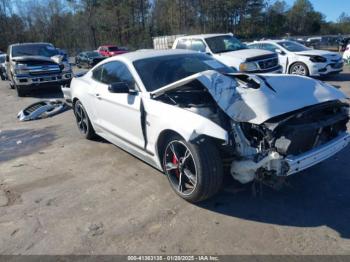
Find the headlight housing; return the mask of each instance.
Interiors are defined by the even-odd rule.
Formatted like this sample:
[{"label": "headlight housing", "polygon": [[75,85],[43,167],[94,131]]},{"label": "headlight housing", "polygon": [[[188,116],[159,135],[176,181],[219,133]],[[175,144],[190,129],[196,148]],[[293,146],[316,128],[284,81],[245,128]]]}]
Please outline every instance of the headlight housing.
[{"label": "headlight housing", "polygon": [[259,69],[256,63],[254,62],[243,62],[245,63],[241,63],[239,66],[239,70],[242,71],[254,71],[259,70]]},{"label": "headlight housing", "polygon": [[310,61],[314,62],[315,63],[322,63],[327,62],[327,59],[325,57],[319,56],[310,56]]},{"label": "headlight housing", "polygon": [[26,74],[28,69],[27,70],[27,65],[25,64],[16,64],[14,70],[16,75],[17,74]]}]

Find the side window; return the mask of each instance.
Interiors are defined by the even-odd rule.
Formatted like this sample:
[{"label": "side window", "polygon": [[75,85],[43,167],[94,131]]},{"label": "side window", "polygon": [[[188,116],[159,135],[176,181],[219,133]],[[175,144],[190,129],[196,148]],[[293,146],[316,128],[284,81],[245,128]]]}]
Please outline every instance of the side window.
[{"label": "side window", "polygon": [[248,47],[252,49],[260,49],[261,48],[259,44],[249,44]]},{"label": "side window", "polygon": [[193,39],[191,43],[191,50],[202,52],[205,52],[206,51],[206,47],[202,40],[197,39]]},{"label": "side window", "polygon": [[189,49],[190,40],[186,39],[179,39],[176,46],[176,49]]},{"label": "side window", "polygon": [[266,43],[264,44],[263,45],[263,49],[273,52],[276,52],[277,47],[275,45]]},{"label": "side window", "polygon": [[103,65],[100,66],[93,70],[92,74],[92,78],[97,81],[102,82],[102,78],[101,80],[102,75]]},{"label": "side window", "polygon": [[103,69],[102,71],[101,82],[108,84],[120,82],[126,82],[128,83],[130,87],[135,87],[135,82],[131,74],[126,65],[121,62],[117,61],[113,61],[115,62],[110,62],[103,65],[102,64]]}]

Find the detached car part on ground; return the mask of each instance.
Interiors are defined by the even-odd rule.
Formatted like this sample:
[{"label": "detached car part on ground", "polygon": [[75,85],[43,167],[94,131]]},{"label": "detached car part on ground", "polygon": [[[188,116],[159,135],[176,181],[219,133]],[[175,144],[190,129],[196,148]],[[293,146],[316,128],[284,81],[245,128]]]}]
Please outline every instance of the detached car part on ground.
[{"label": "detached car part on ground", "polygon": [[77,123],[80,131],[88,139],[97,134],[164,172],[167,176],[171,186],[177,194],[189,201],[196,202],[209,198],[219,190],[223,181],[224,170],[229,170],[233,177],[242,183],[247,183],[256,179],[272,184],[280,178],[286,177],[316,164],[330,157],[345,147],[350,139],[346,126],[349,119],[349,105],[343,101],[347,98],[342,92],[323,82],[300,76],[270,75],[259,76],[235,73],[229,68],[207,55],[177,50],[170,51],[139,51],[108,59],[104,61],[84,75],[73,79],[70,88],[66,87],[65,92],[69,90]]},{"label": "detached car part on ground", "polygon": [[66,103],[60,100],[52,99],[54,100],[45,100],[34,103],[28,106],[24,109],[19,112],[17,116],[17,118],[21,121],[28,121],[46,118],[51,117],[67,110],[69,107]]},{"label": "detached car part on ground", "polygon": [[44,43],[26,43],[22,44],[15,44],[9,46],[6,65],[11,88],[16,88],[18,96],[23,96],[32,90],[42,88],[50,88],[59,87],[62,85],[69,83],[72,77],[72,70],[69,63],[52,44]]}]

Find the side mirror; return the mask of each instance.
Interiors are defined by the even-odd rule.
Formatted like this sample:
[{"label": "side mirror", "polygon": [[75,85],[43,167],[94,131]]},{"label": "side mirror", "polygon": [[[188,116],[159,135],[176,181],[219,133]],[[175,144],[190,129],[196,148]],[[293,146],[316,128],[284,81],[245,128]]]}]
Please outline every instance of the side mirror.
[{"label": "side mirror", "polygon": [[6,59],[5,57],[7,63],[8,61],[9,63],[9,55],[6,55]]},{"label": "side mirror", "polygon": [[129,93],[130,89],[128,84],[125,82],[116,82],[118,83],[113,83],[108,86],[108,88],[109,92],[114,93]]},{"label": "side mirror", "polygon": [[275,51],[276,53],[281,55],[285,55],[285,52],[283,50],[279,49],[275,49]]}]

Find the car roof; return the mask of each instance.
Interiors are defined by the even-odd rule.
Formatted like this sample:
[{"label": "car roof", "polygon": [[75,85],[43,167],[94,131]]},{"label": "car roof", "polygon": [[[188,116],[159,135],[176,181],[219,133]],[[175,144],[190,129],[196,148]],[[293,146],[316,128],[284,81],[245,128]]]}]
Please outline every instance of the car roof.
[{"label": "car roof", "polygon": [[179,37],[178,38],[178,39],[195,38],[201,38],[203,39],[208,38],[215,37],[219,36],[232,35],[231,33],[222,33],[220,34],[203,34],[191,35],[187,35]]},{"label": "car roof", "polygon": [[160,50],[148,49],[144,49],[142,50],[126,53],[116,56],[107,59],[108,61],[119,60],[119,58],[125,59],[131,62],[133,62],[137,60],[163,56],[173,55],[190,54],[198,54],[198,52],[182,49],[176,49]]}]

